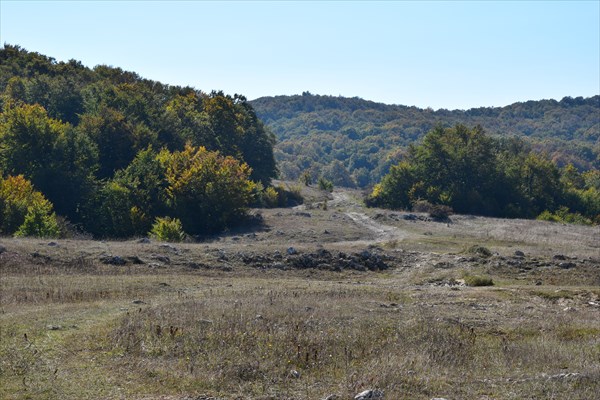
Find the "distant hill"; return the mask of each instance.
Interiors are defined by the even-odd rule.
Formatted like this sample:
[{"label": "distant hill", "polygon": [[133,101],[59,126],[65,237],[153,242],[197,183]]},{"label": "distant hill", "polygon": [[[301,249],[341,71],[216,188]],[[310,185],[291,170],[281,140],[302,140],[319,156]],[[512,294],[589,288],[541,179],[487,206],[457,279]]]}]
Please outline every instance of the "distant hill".
[{"label": "distant hill", "polygon": [[364,187],[378,182],[392,164],[401,159],[407,146],[416,141],[438,124],[448,127],[459,123],[469,126],[481,125],[489,135],[504,137],[516,136],[522,138],[537,150],[545,152],[560,166],[571,163],[581,170],[600,167],[600,95],[588,98],[576,97],[566,97],[559,101],[547,100],[521,102],[503,107],[483,107],[466,110],[424,109],[399,105],[387,105],[361,99],[314,95],[306,92],[301,95],[268,97],[259,98],[250,102],[259,117],[278,138],[275,153],[282,178],[296,179],[307,170],[315,177],[323,175],[331,179],[338,185]]}]

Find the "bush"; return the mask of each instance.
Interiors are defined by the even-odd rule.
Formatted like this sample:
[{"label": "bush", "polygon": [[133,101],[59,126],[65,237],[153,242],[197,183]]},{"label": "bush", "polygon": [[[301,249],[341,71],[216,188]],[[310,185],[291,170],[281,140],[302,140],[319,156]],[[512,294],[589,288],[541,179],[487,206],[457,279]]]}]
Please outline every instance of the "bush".
[{"label": "bush", "polygon": [[44,238],[57,238],[60,234],[60,229],[55,214],[51,212],[51,207],[49,203],[43,203],[41,204],[36,204],[28,208],[28,210],[23,223],[15,233],[15,237],[28,237],[28,236]]},{"label": "bush", "polygon": [[278,206],[279,204],[279,195],[278,191],[274,188],[270,186],[265,189],[261,194],[262,200],[263,205],[267,208],[274,208]]},{"label": "bush", "polygon": [[180,242],[184,240],[186,236],[183,230],[181,221],[177,218],[163,217],[158,217],[152,227],[152,229],[150,232],[150,236],[156,239],[161,241],[172,242]]},{"label": "bush", "polygon": [[489,249],[483,246],[478,245],[474,245],[468,249],[468,253],[474,254],[478,255],[482,257],[491,257],[492,253]]},{"label": "bush", "polygon": [[484,277],[471,275],[468,275],[464,277],[465,283],[467,286],[475,287],[488,286],[493,286],[494,284],[492,279],[488,277]]},{"label": "bush", "polygon": [[333,190],[333,182],[330,181],[323,177],[320,177],[318,180],[318,186],[320,190],[324,190],[330,192],[334,191]]},{"label": "bush", "polygon": [[0,179],[0,233],[5,234],[18,234],[18,236],[57,236],[59,231],[55,214],[52,212],[53,206],[40,192],[36,191],[30,181],[26,180],[22,175],[17,176],[10,176],[5,179]]},{"label": "bush", "polygon": [[567,207],[561,207],[553,213],[547,210],[541,213],[536,219],[540,220],[553,222],[568,223],[586,225],[594,224],[592,220],[585,217],[578,213],[571,213]]},{"label": "bush", "polygon": [[413,211],[417,212],[421,212],[428,213],[431,218],[437,221],[442,221],[447,220],[452,213],[452,208],[446,205],[440,204],[432,204],[425,200],[418,200],[413,203]]}]

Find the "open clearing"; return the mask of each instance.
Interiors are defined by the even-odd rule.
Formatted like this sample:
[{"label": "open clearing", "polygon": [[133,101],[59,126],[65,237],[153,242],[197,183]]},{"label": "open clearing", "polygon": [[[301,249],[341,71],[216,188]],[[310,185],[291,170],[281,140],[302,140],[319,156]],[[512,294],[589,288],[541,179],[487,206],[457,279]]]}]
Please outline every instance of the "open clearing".
[{"label": "open clearing", "polygon": [[[308,203],[301,208],[253,210],[262,215],[262,225],[209,238],[199,243],[167,244],[144,240],[106,242],[83,240],[0,239],[0,399],[351,399],[364,389],[384,390],[387,399],[599,399],[600,388],[600,227],[570,226],[537,221],[507,220],[468,216],[451,216],[451,221],[435,222],[420,214],[363,208],[358,192],[335,190],[331,197],[307,188]],[[468,286],[464,283],[487,283],[492,279],[494,286]]]}]

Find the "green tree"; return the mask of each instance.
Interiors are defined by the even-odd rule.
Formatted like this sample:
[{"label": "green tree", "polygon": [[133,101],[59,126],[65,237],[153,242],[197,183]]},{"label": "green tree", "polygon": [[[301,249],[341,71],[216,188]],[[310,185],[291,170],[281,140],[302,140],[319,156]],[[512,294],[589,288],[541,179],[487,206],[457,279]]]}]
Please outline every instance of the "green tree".
[{"label": "green tree", "polygon": [[249,179],[251,171],[248,165],[240,162],[231,157],[223,157],[217,152],[211,152],[202,147],[196,148],[188,144],[183,151],[170,153],[166,150],[161,151],[159,158],[166,171],[167,191],[169,205],[174,215],[181,220],[185,231],[191,234],[202,234],[220,230],[230,225],[245,214],[245,210],[251,199],[254,185]]},{"label": "green tree", "polygon": [[33,185],[22,175],[10,176],[5,179],[0,179],[0,233],[5,234],[13,234],[18,231],[23,235],[35,235],[36,232],[41,233],[36,236],[55,236],[58,232],[55,215],[52,211],[52,204],[39,192],[35,190]]}]

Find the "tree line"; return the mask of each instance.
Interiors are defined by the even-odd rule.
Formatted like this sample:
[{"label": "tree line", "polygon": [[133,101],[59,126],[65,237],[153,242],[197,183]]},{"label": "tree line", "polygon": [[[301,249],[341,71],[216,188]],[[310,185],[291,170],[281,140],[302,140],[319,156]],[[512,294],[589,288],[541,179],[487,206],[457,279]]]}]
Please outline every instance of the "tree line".
[{"label": "tree line", "polygon": [[486,134],[480,126],[469,128],[463,125],[457,125],[451,128],[437,127],[428,133],[420,144],[410,146],[404,159],[392,167],[367,197],[367,205],[409,210],[423,204],[447,206],[458,213],[514,218],[536,218],[565,222],[600,223],[600,171],[594,168],[582,173],[570,164],[560,168],[547,156],[533,151],[530,145],[518,138],[494,138]]},{"label": "tree line", "polygon": [[[74,60],[63,62],[16,46],[5,45],[0,51],[0,228],[1,235],[31,232],[37,220],[39,229],[56,232],[56,215],[66,218],[70,224],[99,237],[124,237],[146,234],[157,217],[168,216],[180,219],[186,232],[193,234],[213,232],[232,225],[252,202],[256,202],[277,172],[273,151],[275,139],[258,118],[245,97],[237,94],[232,96],[219,92],[205,93],[189,87],[169,86],[117,68],[101,65],[91,69]],[[21,228],[29,221],[29,229]]]},{"label": "tree line", "polygon": [[424,135],[439,124],[449,127],[459,124],[470,126],[480,125],[491,135],[497,137],[521,137],[538,152],[544,152],[561,167],[570,164],[583,171],[592,168],[600,168],[600,96],[570,98],[522,102],[503,107],[484,107],[467,110],[436,110],[398,105],[387,105],[361,99],[314,95],[306,92],[301,95],[266,97],[251,101],[257,114],[278,137],[275,154],[283,179],[295,180],[308,170],[314,179],[321,175],[341,186],[369,187],[380,181],[392,165],[400,161],[409,145],[421,140]]}]

